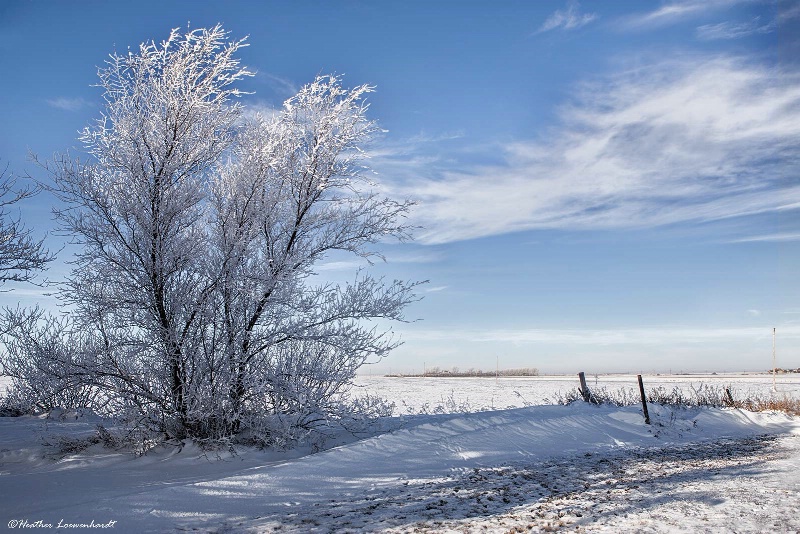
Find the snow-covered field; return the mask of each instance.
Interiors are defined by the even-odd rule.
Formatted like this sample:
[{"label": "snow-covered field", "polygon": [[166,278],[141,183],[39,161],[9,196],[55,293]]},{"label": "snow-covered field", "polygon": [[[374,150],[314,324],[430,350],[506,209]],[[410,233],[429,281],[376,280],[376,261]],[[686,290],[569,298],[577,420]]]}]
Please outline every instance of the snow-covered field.
[{"label": "snow-covered field", "polygon": [[[355,381],[359,391],[380,396],[395,403],[397,414],[440,411],[453,412],[469,408],[473,411],[511,408],[552,403],[557,397],[577,388],[579,384],[578,375],[567,375],[511,378],[484,378],[360,377]],[[659,375],[642,375],[646,391],[659,386],[669,392],[677,386],[687,393],[702,387],[729,387],[736,399],[757,395],[763,397],[769,396],[800,398],[800,374],[780,374],[775,377],[775,391],[773,394],[773,376],[765,373],[723,373],[715,374]],[[636,375],[616,374],[612,375],[586,375],[587,385],[591,388],[604,388],[609,391],[625,389],[638,396],[638,384]]]},{"label": "snow-covered field", "polygon": [[[192,445],[164,447],[139,458],[97,446],[81,454],[59,455],[52,445],[60,436],[92,432],[97,419],[0,418],[0,518],[7,529],[30,531],[52,530],[61,525],[86,524],[119,532],[486,532],[543,531],[557,529],[597,532],[794,532],[800,530],[800,420],[779,413],[749,413],[732,409],[679,409],[651,406],[652,425],[644,425],[639,407],[620,408],[582,404],[501,409],[523,396],[531,404],[541,380],[511,380],[516,389],[502,387],[507,381],[428,379],[363,379],[376,392],[431,406],[449,398],[496,410],[471,413],[404,415],[385,422],[388,431],[344,438],[340,445],[322,452],[282,454],[240,449],[237,454],[205,454]],[[575,386],[565,379],[564,390]]]}]

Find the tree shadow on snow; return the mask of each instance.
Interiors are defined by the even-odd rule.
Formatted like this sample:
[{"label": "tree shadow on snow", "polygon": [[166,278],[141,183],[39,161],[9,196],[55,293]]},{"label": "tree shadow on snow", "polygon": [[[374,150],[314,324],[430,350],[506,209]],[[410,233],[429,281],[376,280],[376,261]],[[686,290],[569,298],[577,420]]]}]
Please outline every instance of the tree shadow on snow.
[{"label": "tree shadow on snow", "polygon": [[718,440],[673,447],[626,450],[615,454],[590,454],[538,463],[490,468],[463,469],[434,480],[411,480],[326,502],[304,504],[285,514],[275,514],[237,525],[267,527],[271,530],[311,532],[374,532],[390,529],[400,530],[457,528],[475,522],[522,523],[528,527],[588,527],[607,516],[624,516],[629,513],[687,500],[713,505],[721,502],[720,496],[695,488],[689,493],[683,490],[691,483],[719,479],[731,480],[764,472],[764,463],[781,453],[774,445],[774,435],[750,438]]}]

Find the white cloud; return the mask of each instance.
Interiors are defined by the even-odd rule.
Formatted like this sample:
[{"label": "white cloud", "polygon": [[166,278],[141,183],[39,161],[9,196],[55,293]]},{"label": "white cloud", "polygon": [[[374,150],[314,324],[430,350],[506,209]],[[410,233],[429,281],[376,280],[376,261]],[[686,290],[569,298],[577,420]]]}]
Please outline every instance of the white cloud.
[{"label": "white cloud", "polygon": [[542,25],[536,33],[546,32],[560,28],[565,30],[576,29],[586,25],[597,18],[596,13],[580,13],[580,4],[576,1],[570,1],[565,11],[559,10],[555,11]]},{"label": "white cloud", "polygon": [[755,317],[757,317],[761,315],[761,311],[756,309],[750,309],[746,311],[752,316]]},{"label": "white cloud", "polygon": [[381,143],[377,146],[371,147],[367,154],[369,158],[389,160],[394,160],[403,161],[409,158],[419,158],[420,156],[418,152],[420,147],[433,145],[449,141],[461,139],[465,136],[463,132],[449,132],[437,135],[433,135],[423,132],[405,139]]},{"label": "white cloud", "polygon": [[795,19],[800,18],[800,3],[796,3],[789,1],[791,2],[783,2],[779,4],[778,11],[778,19],[779,23],[783,23]]},{"label": "white cloud", "polygon": [[[391,248],[381,250],[382,257],[378,256],[374,256],[369,259],[363,258],[358,258],[338,260],[329,260],[314,266],[316,272],[351,271],[353,272],[370,266],[370,260],[374,263],[381,263],[385,260],[388,264],[422,264],[439,262],[443,258],[442,254],[435,250],[435,247],[419,247],[419,250],[413,251],[404,250],[409,246],[406,244],[402,252]],[[437,287],[427,289],[428,292],[441,290],[447,287]]]},{"label": "white cloud", "polygon": [[710,12],[727,8],[742,3],[751,2],[759,0],[679,0],[665,3],[656,9],[647,12],[630,15],[621,19],[621,26],[626,29],[644,29],[672,24]]},{"label": "white cloud", "polygon": [[768,33],[774,31],[776,27],[776,23],[762,23],[759,17],[747,22],[740,23],[732,22],[724,22],[716,24],[711,24],[699,26],[696,31],[697,37],[702,40],[715,40],[736,39],[745,37],[750,35]]},{"label": "white cloud", "polygon": [[4,293],[22,298],[29,297],[37,297],[49,298],[54,296],[54,289],[32,288],[16,287],[12,287],[7,290],[0,291],[0,296]]},{"label": "white cloud", "polygon": [[771,234],[745,237],[733,240],[734,243],[759,242],[777,242],[800,241],[800,233],[778,233],[776,234]]},{"label": "white cloud", "polygon": [[66,111],[77,111],[90,106],[90,102],[82,98],[76,98],[58,97],[58,98],[46,100],[46,103],[52,107]]},{"label": "white cloud", "polygon": [[259,100],[258,101],[248,102],[243,110],[242,119],[247,120],[252,120],[258,117],[269,119],[276,116],[280,112],[280,108],[276,108],[271,103]]},{"label": "white cloud", "polygon": [[628,26],[648,26],[669,23],[674,21],[710,8],[714,3],[703,0],[689,1],[668,3],[652,11],[636,15],[630,16],[627,20]]},{"label": "white cloud", "polygon": [[331,262],[322,263],[315,266],[315,270],[320,271],[355,271],[366,266],[368,264],[364,261],[329,261]]},{"label": "white cloud", "polygon": [[387,262],[392,263],[419,264],[423,264],[439,262],[443,259],[443,255],[439,253],[431,251],[432,252],[422,251],[418,253],[402,254],[393,254],[395,253],[386,254]]},{"label": "white cloud", "polygon": [[435,286],[437,287],[432,287],[425,290],[427,292],[439,292],[444,290],[448,288],[450,286]]},{"label": "white cloud", "polygon": [[297,94],[300,88],[296,84],[290,80],[274,74],[263,72],[258,72],[255,77],[259,80],[263,82],[273,90],[279,97],[288,98]]},{"label": "white cloud", "polygon": [[396,175],[416,176],[391,185],[391,194],[414,197],[420,202],[414,216],[425,229],[417,237],[424,243],[442,243],[529,229],[550,228],[614,228],[647,227],[689,221],[708,221],[800,207],[800,184],[786,180],[800,161],[800,76],[751,65],[732,57],[663,62],[584,85],[575,95],[574,103],[561,109],[561,123],[548,134],[547,140],[521,141],[495,147],[500,161],[496,164],[448,166],[446,162],[430,162],[430,153],[409,154],[400,161],[376,160],[377,167],[388,163]]}]

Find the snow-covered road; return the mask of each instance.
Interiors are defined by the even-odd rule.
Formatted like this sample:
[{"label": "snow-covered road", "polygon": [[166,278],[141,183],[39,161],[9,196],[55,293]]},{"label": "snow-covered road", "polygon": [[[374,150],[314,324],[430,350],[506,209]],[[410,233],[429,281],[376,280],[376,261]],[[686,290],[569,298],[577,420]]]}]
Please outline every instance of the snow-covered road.
[{"label": "snow-covered road", "polygon": [[[795,511],[800,507],[800,437],[761,436],[753,438],[723,439],[676,447],[631,450],[613,454],[587,454],[552,461],[490,469],[476,469],[445,481],[426,484],[403,495],[394,495],[388,505],[397,511],[392,517],[382,516],[379,523],[366,521],[356,526],[357,530],[399,532],[538,532],[556,530],[588,532],[798,532],[800,520]],[[337,503],[330,515],[341,517],[364,517],[364,507],[350,511]],[[329,522],[318,524],[320,533],[335,530]],[[281,519],[284,525],[292,523],[289,517]],[[296,530],[304,530],[303,525],[295,524]]]}]

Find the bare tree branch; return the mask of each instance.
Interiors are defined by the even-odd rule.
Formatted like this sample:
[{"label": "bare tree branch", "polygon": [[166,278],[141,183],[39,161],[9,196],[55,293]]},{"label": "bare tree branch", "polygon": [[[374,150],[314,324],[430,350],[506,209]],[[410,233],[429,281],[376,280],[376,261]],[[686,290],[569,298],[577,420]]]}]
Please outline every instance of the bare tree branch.
[{"label": "bare tree branch", "polygon": [[44,270],[46,265],[55,258],[44,246],[44,237],[40,240],[35,240],[30,229],[25,228],[20,219],[19,215],[13,217],[9,208],[21,200],[31,197],[39,193],[39,189],[35,187],[27,187],[17,188],[17,180],[12,176],[6,176],[7,168],[0,172],[0,284],[10,281],[19,282],[27,282],[32,280],[38,272]]}]

